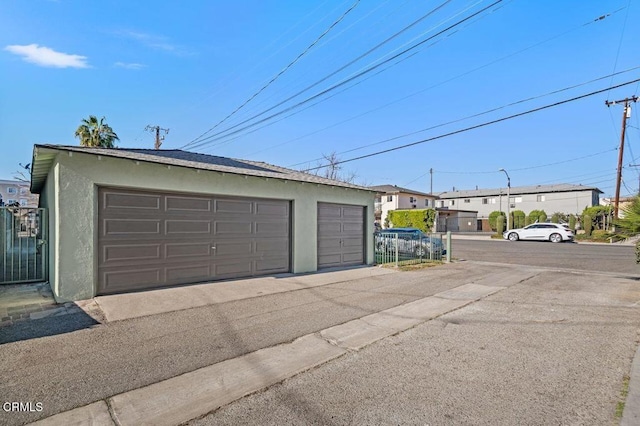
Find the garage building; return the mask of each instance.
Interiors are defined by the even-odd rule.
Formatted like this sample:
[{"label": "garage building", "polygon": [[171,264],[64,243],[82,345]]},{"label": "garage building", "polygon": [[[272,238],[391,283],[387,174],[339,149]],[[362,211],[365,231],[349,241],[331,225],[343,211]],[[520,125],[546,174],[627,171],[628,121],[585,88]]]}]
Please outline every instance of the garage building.
[{"label": "garage building", "polygon": [[97,295],[134,291],[184,284],[285,273],[313,272],[325,268],[373,264],[372,240],[374,192],[362,187],[260,162],[240,160],[176,150],[117,149],[51,145],[35,145],[33,157],[31,191],[40,195],[40,205],[49,211],[48,261],[50,286],[59,302],[87,299]]}]

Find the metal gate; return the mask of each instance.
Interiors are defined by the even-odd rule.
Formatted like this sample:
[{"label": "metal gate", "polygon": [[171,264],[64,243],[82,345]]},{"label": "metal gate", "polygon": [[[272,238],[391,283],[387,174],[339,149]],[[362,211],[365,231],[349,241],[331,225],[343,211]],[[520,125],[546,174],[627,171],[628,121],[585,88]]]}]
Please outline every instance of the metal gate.
[{"label": "metal gate", "polygon": [[47,257],[47,210],[40,208],[0,207],[0,284],[13,284],[48,280]]}]

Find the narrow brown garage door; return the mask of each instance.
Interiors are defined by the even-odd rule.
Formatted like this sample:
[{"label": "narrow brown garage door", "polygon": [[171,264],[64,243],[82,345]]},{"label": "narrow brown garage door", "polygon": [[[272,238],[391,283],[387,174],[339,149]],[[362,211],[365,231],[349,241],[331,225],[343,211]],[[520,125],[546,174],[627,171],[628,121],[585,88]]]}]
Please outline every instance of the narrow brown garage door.
[{"label": "narrow brown garage door", "polygon": [[104,294],[204,281],[262,275],[289,271],[290,255],[290,205],[288,201],[179,194],[99,188],[98,293]]},{"label": "narrow brown garage door", "polygon": [[338,204],[318,203],[318,268],[358,265],[364,263],[364,207]]}]

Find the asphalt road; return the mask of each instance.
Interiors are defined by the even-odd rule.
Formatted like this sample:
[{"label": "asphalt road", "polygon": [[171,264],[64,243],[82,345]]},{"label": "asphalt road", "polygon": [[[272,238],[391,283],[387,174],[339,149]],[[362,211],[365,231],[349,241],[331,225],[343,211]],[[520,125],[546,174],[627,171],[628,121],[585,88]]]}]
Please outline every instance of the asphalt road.
[{"label": "asphalt road", "polygon": [[634,247],[630,245],[609,244],[557,243],[529,241],[512,242],[504,240],[489,240],[488,241],[453,239],[452,257],[459,259],[516,264],[599,272],[618,273],[629,275],[640,275],[640,265],[635,263]]}]

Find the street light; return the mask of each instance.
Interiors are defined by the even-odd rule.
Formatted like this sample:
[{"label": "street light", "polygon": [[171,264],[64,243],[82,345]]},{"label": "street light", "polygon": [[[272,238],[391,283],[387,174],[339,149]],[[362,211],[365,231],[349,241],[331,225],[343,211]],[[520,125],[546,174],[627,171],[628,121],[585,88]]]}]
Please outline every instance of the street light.
[{"label": "street light", "polygon": [[510,228],[510,179],[509,175],[505,169],[503,168],[502,168],[498,171],[504,172],[507,177],[507,228],[506,226],[507,232]]}]

